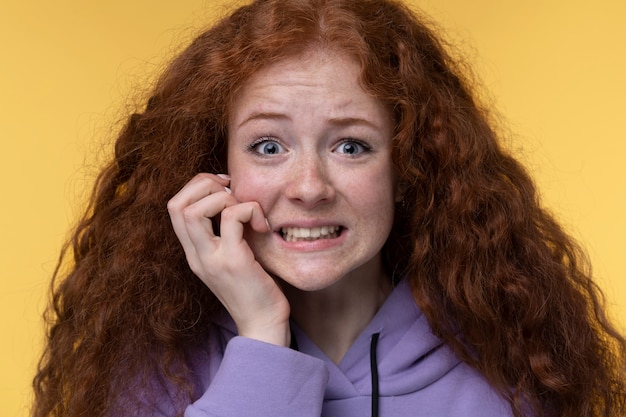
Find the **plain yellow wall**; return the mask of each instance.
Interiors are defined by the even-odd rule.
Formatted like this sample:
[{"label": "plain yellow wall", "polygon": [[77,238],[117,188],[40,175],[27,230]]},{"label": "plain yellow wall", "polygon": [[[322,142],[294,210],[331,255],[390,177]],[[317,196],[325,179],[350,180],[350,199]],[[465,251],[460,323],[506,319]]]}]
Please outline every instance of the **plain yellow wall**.
[{"label": "plain yellow wall", "polygon": [[[218,1],[157,2],[148,0],[87,2],[76,0],[42,1],[4,0],[0,20],[0,176],[2,195],[0,270],[0,416],[26,416],[30,397],[30,382],[41,346],[42,324],[40,317],[46,302],[46,289],[62,242],[81,205],[101,148],[100,141],[109,136],[111,125],[123,111],[122,105],[178,46],[220,9]],[[493,0],[425,0],[419,5],[448,31],[450,38],[460,42],[466,56],[475,64],[492,101],[514,134],[513,149],[520,151],[537,180],[546,203],[590,252],[599,280],[619,321],[626,324],[626,289],[622,239],[626,232],[626,105],[626,28],[621,20],[626,14],[626,3],[621,1],[531,0],[525,2]]]}]

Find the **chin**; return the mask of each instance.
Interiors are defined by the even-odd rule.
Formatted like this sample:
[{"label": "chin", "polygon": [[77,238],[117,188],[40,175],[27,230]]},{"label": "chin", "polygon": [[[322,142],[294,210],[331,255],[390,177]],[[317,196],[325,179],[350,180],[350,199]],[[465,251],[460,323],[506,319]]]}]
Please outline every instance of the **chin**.
[{"label": "chin", "polygon": [[284,271],[281,273],[271,272],[271,275],[278,279],[281,284],[283,283],[297,290],[308,292],[320,291],[331,287],[342,280],[343,274],[332,273],[321,274],[316,271],[315,273],[298,271]]}]

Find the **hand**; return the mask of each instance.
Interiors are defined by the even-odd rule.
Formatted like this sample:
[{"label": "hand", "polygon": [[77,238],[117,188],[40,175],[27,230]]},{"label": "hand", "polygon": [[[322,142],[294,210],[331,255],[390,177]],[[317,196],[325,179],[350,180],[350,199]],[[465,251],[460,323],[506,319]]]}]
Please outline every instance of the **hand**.
[{"label": "hand", "polygon": [[[258,202],[238,202],[230,192],[228,176],[210,174],[199,174],[183,187],[168,203],[168,209],[174,230],[184,249],[188,263],[192,270],[209,288],[226,308],[237,325],[239,335],[287,347],[290,342],[289,318],[290,308],[286,298],[272,277],[261,267],[243,236],[245,223],[258,233],[270,232],[270,227]],[[220,236],[215,235],[211,219],[220,215]]]}]

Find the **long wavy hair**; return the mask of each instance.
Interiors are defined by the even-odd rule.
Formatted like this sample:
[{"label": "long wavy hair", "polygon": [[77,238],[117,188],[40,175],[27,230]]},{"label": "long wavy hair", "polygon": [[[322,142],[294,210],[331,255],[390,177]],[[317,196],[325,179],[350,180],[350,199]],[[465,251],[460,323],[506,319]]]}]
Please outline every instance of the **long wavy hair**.
[{"label": "long wavy hair", "polygon": [[393,157],[396,173],[405,191],[403,203],[397,207],[394,226],[383,252],[387,268],[409,280],[416,301],[435,331],[466,362],[480,371],[512,405],[515,415],[626,416],[624,371],[626,342],[606,317],[600,289],[594,284],[585,254],[540,205],[534,185],[524,168],[501,147],[488,111],[478,101],[464,70],[452,58],[426,19],[398,3],[384,0],[260,0],[240,8],[197,37],[166,69],[141,112],[131,115],[116,141],[114,157],[99,175],[87,210],[61,255],[52,286],[52,301],[46,315],[48,322],[47,345],[34,381],[35,399],[32,417],[110,415],[122,394],[138,381],[152,381],[154,374],[180,402],[178,412],[198,396],[191,381],[190,352],[204,340],[221,305],[204,284],[192,274],[169,220],[165,204],[194,175],[201,172],[226,172],[226,125],[230,102],[247,79],[259,69],[311,47],[332,48],[354,57],[362,66],[361,86],[391,108],[394,119]]}]

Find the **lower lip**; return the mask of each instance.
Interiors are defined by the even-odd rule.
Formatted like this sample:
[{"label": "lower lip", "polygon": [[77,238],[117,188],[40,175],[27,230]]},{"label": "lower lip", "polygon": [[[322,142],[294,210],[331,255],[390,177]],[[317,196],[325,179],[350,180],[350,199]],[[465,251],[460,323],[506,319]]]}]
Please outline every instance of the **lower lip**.
[{"label": "lower lip", "polygon": [[278,240],[281,246],[289,250],[302,251],[302,252],[319,251],[330,249],[339,246],[345,241],[347,234],[347,230],[343,228],[340,235],[335,238],[325,239],[319,239],[307,241],[306,240],[291,242],[284,240],[280,233],[275,233],[275,236]]}]

